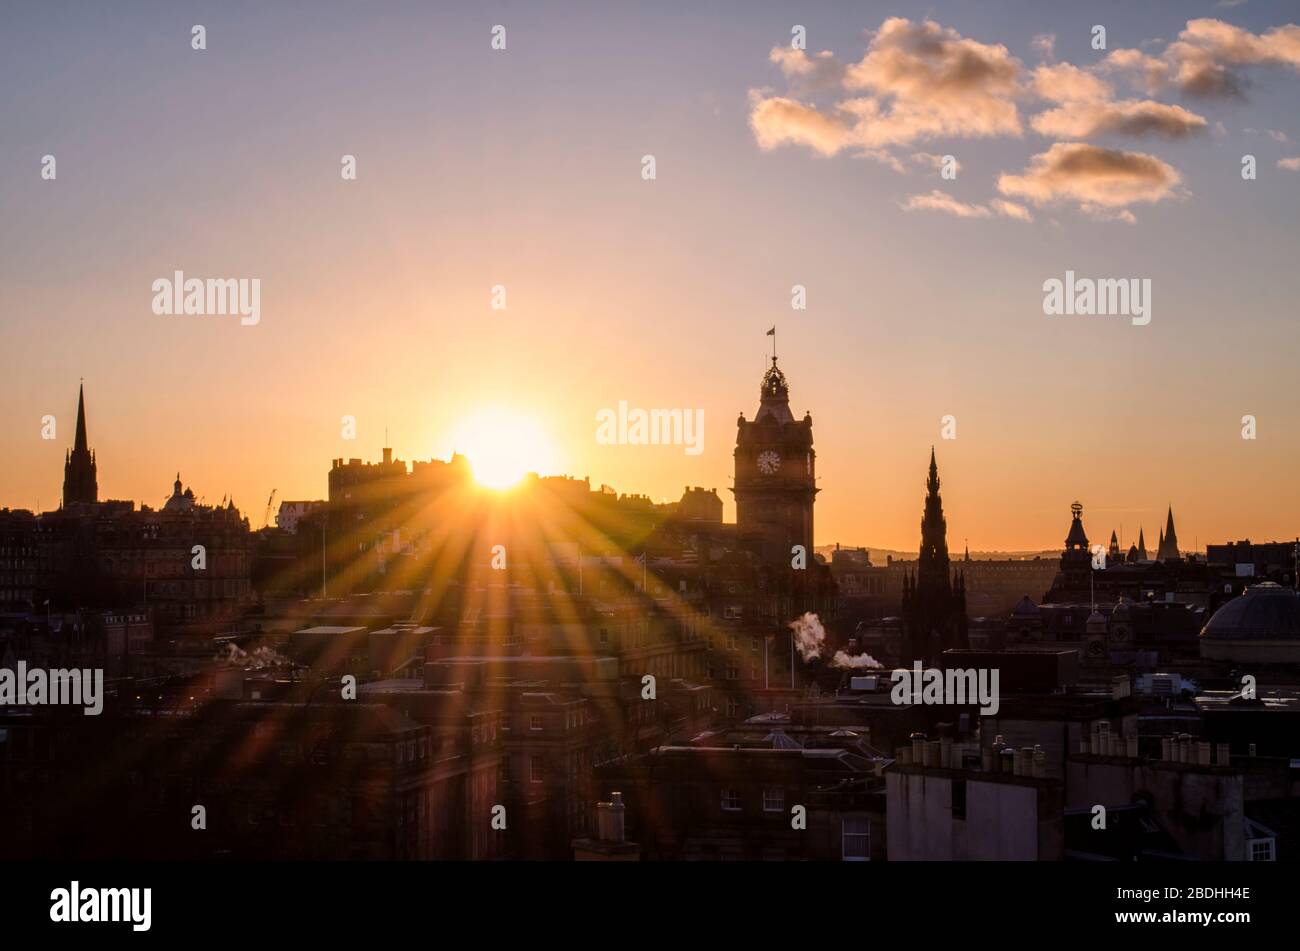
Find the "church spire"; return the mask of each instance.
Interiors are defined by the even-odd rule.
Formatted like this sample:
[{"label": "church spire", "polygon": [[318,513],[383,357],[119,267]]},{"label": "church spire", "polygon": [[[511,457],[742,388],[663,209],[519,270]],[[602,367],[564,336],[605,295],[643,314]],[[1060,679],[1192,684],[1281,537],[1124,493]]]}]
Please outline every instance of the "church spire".
[{"label": "church spire", "polygon": [[66,455],[63,494],[64,506],[81,503],[95,503],[97,499],[97,485],[96,462],[89,448],[86,422],[83,384],[79,389],[77,418],[73,450]]},{"label": "church spire", "polygon": [[84,384],[80,384],[79,391],[78,406],[74,447],[74,452],[88,452],[88,440],[85,416],[84,393]]},{"label": "church spire", "polygon": [[1171,504],[1168,510],[1166,526],[1162,534],[1156,560],[1163,561],[1171,559],[1175,560],[1180,557]]}]

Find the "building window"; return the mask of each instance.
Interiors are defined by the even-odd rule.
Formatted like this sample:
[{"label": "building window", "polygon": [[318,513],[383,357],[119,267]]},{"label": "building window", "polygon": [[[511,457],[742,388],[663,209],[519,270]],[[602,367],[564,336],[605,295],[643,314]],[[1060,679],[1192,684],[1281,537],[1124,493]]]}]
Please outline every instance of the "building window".
[{"label": "building window", "polygon": [[870,827],[869,820],[865,818],[845,817],[842,820],[842,861],[870,861]]},{"label": "building window", "polygon": [[529,720],[529,727],[530,731],[539,732],[543,730],[543,716],[536,714],[531,714]]},{"label": "building window", "polygon": [[739,700],[733,697],[729,697],[726,702],[727,718],[737,718],[740,713],[740,704]]},{"label": "building window", "polygon": [[540,756],[534,755],[530,757],[530,781],[533,783],[542,783],[544,780],[544,758]]},{"label": "building window", "polygon": [[725,811],[739,811],[741,808],[741,798],[738,791],[731,789],[723,789],[721,796],[721,808]]},{"label": "building window", "polygon": [[599,631],[599,642],[603,645],[608,644],[609,638],[608,630],[602,627]]},{"label": "building window", "polygon": [[783,788],[765,788],[763,792],[763,810],[766,812],[784,812],[784,806],[785,798]]},{"label": "building window", "polygon": [[1269,838],[1248,840],[1249,860],[1257,862],[1265,861],[1270,862],[1275,861],[1275,839]]}]

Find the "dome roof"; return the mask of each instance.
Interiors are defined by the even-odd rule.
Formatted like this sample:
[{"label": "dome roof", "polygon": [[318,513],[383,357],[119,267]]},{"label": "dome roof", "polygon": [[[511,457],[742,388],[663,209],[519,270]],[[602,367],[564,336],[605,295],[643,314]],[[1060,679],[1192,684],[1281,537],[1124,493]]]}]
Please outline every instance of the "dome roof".
[{"label": "dome roof", "polygon": [[1201,632],[1201,638],[1215,640],[1300,640],[1300,599],[1294,591],[1271,582],[1249,586],[1243,595],[1226,603],[1211,617]]},{"label": "dome roof", "polygon": [[1015,605],[1013,612],[1013,616],[1038,616],[1042,613],[1039,608],[1027,594]]},{"label": "dome roof", "polygon": [[184,512],[191,511],[195,505],[195,498],[191,489],[186,488],[182,493],[182,483],[178,472],[172,496],[168,498],[163,507],[164,512]]}]

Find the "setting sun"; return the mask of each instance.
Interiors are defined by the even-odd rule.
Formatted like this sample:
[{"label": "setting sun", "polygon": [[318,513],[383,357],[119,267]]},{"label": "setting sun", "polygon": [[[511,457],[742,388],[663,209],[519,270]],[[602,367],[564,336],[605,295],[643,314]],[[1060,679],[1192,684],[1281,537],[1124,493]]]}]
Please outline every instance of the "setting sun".
[{"label": "setting sun", "polygon": [[489,488],[504,489],[516,484],[529,472],[549,471],[553,463],[552,448],[543,430],[536,421],[526,416],[506,410],[494,409],[477,413],[457,427],[454,438],[454,450],[464,454],[470,461],[476,481]]}]

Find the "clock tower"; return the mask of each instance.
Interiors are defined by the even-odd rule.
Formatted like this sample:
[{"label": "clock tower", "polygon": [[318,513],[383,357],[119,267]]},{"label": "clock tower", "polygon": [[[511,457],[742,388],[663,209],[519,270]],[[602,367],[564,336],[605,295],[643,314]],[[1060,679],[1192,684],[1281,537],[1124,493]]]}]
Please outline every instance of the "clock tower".
[{"label": "clock tower", "polygon": [[804,545],[808,566],[813,564],[813,505],[817,493],[811,415],[797,421],[790,412],[786,380],[773,355],[771,367],[763,375],[758,413],[751,422],[739,415],[735,460],[734,492],[737,508],[737,526],[742,533],[762,533],[764,559],[770,563],[790,565],[793,545]]}]

